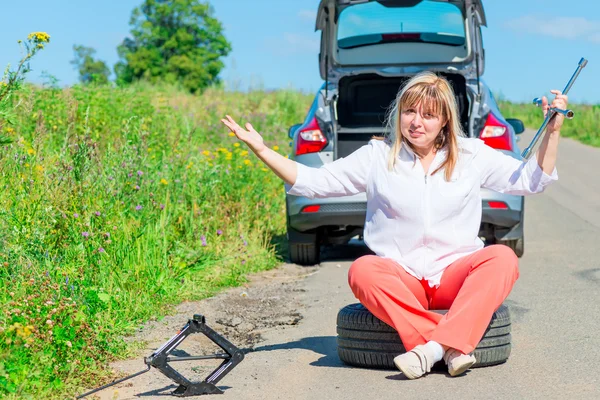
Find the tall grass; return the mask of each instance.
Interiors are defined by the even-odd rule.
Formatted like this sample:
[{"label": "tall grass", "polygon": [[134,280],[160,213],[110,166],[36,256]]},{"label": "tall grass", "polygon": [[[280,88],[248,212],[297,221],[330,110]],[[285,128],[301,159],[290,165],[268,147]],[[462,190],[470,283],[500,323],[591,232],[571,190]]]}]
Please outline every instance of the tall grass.
[{"label": "tall grass", "polygon": [[[594,105],[570,104],[569,108],[575,112],[575,117],[571,120],[565,120],[560,134],[565,137],[570,137],[588,145],[600,147],[600,104]],[[502,112],[505,117],[516,118],[521,119],[527,127],[532,128],[537,130],[541,125],[543,121],[543,117],[540,109],[531,104],[512,103],[507,101],[500,101],[499,106]]]},{"label": "tall grass", "polygon": [[241,121],[251,121],[272,147],[286,155],[288,148],[287,127],[303,119],[312,98],[292,91],[237,93],[209,90],[201,96],[192,96],[171,87],[153,87],[141,84],[126,88],[77,86],[67,89],[25,87],[14,100],[17,107],[13,124],[0,128],[14,143],[0,148],[0,305],[0,394],[9,398],[61,398],[107,381],[106,363],[127,349],[121,336],[130,333],[144,321],[164,315],[171,304],[210,296],[223,287],[242,283],[246,273],[272,268],[282,261],[275,246],[286,232],[282,182],[244,149],[219,121],[227,112]]}]

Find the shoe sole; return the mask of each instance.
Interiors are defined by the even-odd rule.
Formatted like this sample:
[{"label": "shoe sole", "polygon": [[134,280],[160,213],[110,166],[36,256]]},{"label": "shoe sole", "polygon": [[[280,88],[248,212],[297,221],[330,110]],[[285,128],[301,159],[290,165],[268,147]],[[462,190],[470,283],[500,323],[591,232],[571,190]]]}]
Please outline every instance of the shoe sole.
[{"label": "shoe sole", "polygon": [[475,364],[476,360],[472,360],[461,365],[456,369],[452,370],[453,369],[449,369],[449,374],[453,377],[463,374],[465,372]]}]

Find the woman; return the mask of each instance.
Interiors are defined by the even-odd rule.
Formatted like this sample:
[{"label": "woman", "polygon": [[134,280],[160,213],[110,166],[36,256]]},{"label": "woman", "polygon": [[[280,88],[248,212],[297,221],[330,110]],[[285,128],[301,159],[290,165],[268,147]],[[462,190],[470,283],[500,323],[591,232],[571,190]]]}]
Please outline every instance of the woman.
[{"label": "woman", "polygon": [[[478,139],[465,138],[460,125],[457,106],[451,86],[444,78],[426,72],[413,76],[400,91],[388,117],[388,137],[383,140],[374,139],[347,157],[317,168],[310,168],[288,159],[265,146],[259,133],[248,123],[244,130],[229,116],[221,121],[283,180],[292,186],[288,193],[313,198],[350,195],[362,192],[367,193],[367,213],[364,231],[365,244],[376,254],[359,258],[349,267],[349,284],[355,296],[377,317],[397,330],[407,352],[396,357],[393,363],[411,380],[430,372],[432,365],[443,359],[451,376],[461,375],[476,362],[472,352],[482,337],[494,312],[507,297],[519,275],[517,258],[511,249],[502,245],[484,246],[478,235],[481,218],[481,187],[508,194],[525,195],[542,192],[546,185],[557,179],[555,165],[559,136],[564,117],[559,114],[551,120],[537,154],[525,163],[490,148]],[[551,106],[566,109],[568,97],[553,89],[555,96]],[[550,105],[544,96],[543,109],[546,114]],[[430,310],[449,309],[444,316]]]}]

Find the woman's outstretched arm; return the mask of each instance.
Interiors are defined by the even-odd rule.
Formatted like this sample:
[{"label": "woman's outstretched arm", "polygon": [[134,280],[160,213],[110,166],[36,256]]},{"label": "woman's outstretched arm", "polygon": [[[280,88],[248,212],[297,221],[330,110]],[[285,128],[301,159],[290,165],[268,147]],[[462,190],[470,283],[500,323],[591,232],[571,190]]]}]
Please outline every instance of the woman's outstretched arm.
[{"label": "woman's outstretched arm", "polygon": [[297,167],[296,162],[281,155],[264,144],[262,136],[254,129],[250,123],[245,124],[246,129],[242,128],[227,114],[226,119],[220,120],[242,141],[278,176],[285,182],[291,185],[295,184],[297,177]]},{"label": "woman's outstretched arm", "polygon": [[261,136],[249,123],[245,124],[246,129],[242,128],[228,115],[222,122],[233,131],[238,138],[247,144],[254,153],[272,170],[283,180],[291,186],[288,194],[310,198],[338,197],[352,195],[366,191],[367,179],[372,166],[373,148],[373,143],[366,144],[346,157],[341,158],[317,168],[312,168],[301,164],[282,156],[265,145]]}]

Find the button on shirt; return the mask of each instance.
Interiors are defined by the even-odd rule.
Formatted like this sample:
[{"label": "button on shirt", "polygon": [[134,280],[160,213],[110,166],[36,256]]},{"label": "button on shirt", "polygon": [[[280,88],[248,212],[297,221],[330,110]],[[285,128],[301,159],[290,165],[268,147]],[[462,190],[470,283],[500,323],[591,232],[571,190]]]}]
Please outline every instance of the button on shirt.
[{"label": "button on shirt", "polygon": [[478,236],[481,220],[482,209],[481,188],[487,188],[498,192],[517,195],[525,195],[542,192],[549,183],[558,179],[556,169],[549,175],[543,172],[534,156],[527,161],[521,161],[488,146],[478,139],[460,137],[458,142],[459,156],[453,175],[449,181],[444,180],[444,168],[431,175],[446,159],[446,149],[438,151],[426,175],[418,158],[407,145],[403,145],[397,159],[394,171],[389,171],[387,164],[390,148],[387,141],[374,139],[348,156],[318,168],[312,168],[298,163],[297,180],[287,193],[310,198],[339,197],[365,192],[367,197],[367,210],[364,231],[364,242],[376,255],[396,261],[409,273],[419,279],[426,279],[431,287],[439,285],[443,271],[454,261],[483,248],[483,243]]}]

